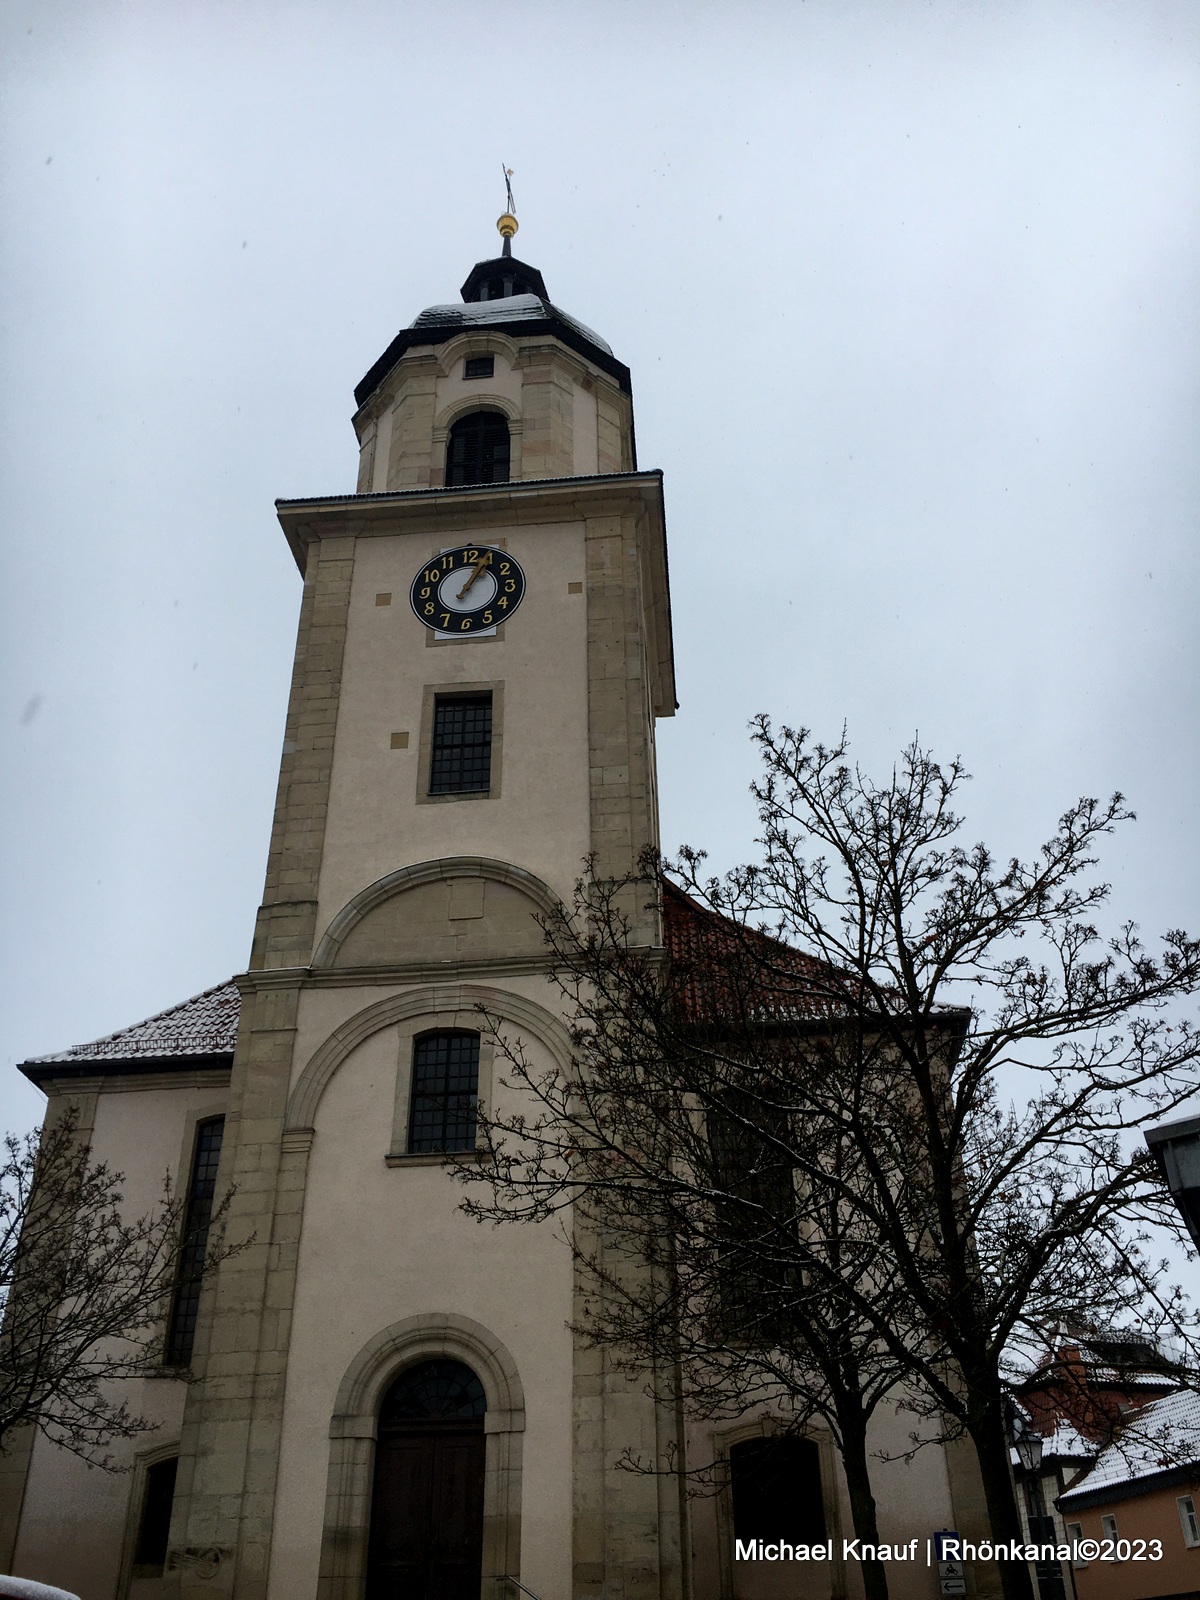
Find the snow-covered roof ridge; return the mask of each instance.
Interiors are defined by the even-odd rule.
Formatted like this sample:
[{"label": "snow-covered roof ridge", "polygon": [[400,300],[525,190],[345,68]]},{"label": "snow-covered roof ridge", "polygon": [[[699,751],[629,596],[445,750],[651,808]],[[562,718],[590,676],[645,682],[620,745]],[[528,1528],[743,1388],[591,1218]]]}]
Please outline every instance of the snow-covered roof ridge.
[{"label": "snow-covered roof ridge", "polygon": [[206,990],[177,1005],[102,1038],[58,1052],[34,1058],[23,1064],[29,1066],[102,1060],[119,1061],[143,1058],[165,1058],[233,1053],[241,1000],[237,984],[227,981]]},{"label": "snow-covered roof ridge", "polygon": [[612,351],[608,343],[579,320],[535,294],[517,294],[497,299],[431,306],[422,311],[409,326],[414,329],[451,326],[463,326],[558,319],[572,327],[597,348],[610,355]]},{"label": "snow-covered roof ridge", "polygon": [[1101,1452],[1091,1470],[1058,1499],[1065,1508],[1077,1497],[1120,1484],[1130,1483],[1181,1467],[1200,1465],[1200,1393],[1189,1389],[1181,1389],[1158,1399],[1130,1414],[1119,1438]]}]

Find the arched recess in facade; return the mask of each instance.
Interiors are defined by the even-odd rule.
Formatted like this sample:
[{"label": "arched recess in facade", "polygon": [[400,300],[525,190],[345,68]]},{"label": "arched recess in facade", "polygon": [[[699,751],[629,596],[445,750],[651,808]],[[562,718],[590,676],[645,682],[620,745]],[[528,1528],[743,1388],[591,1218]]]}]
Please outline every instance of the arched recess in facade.
[{"label": "arched recess in facade", "polygon": [[542,879],[525,869],[503,861],[472,856],[433,859],[401,868],[375,881],[354,895],[332,919],[318,943],[312,962],[313,970],[327,969],[338,965],[343,946],[353,931],[372,913],[399,895],[442,880],[473,878],[489,880],[517,892],[529,901],[533,910],[544,916],[559,914],[562,908],[560,900]]},{"label": "arched recess in facade", "polygon": [[540,1041],[566,1071],[571,1063],[570,1037],[564,1023],[541,1006],[517,994],[482,985],[466,984],[431,984],[417,987],[374,1003],[343,1022],[314,1053],[297,1080],[288,1101],[285,1128],[290,1133],[311,1131],[321,1094],[344,1060],[357,1045],[383,1028],[418,1017],[449,1012],[480,1013],[499,1022],[506,1022]]},{"label": "arched recess in facade", "polygon": [[495,1579],[519,1574],[523,1436],[525,1427],[525,1397],[515,1362],[503,1344],[476,1321],[451,1313],[428,1313],[409,1318],[384,1329],[362,1347],[349,1366],[339,1388],[329,1432],[330,1452],[317,1600],[361,1600],[366,1573],[378,1410],[386,1389],[403,1369],[425,1359],[459,1360],[477,1374],[487,1396],[482,1591],[491,1594]]}]

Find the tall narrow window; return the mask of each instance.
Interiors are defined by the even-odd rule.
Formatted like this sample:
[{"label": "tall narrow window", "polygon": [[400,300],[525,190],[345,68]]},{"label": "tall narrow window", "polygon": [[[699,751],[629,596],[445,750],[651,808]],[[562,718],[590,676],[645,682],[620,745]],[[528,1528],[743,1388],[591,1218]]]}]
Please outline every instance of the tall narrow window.
[{"label": "tall narrow window", "polygon": [[165,1568],[178,1461],[178,1457],[154,1463],[147,1469],[142,1507],[133,1559],[133,1578],[160,1577]]},{"label": "tall narrow window", "polygon": [[411,1153],[466,1151],[474,1148],[479,1064],[479,1034],[458,1030],[424,1034],[414,1044],[408,1147]]},{"label": "tall narrow window", "polygon": [[429,791],[430,795],[487,791],[490,787],[492,736],[492,693],[438,696],[435,700],[431,748]]},{"label": "tall narrow window", "polygon": [[510,445],[507,419],[501,412],[480,410],[459,418],[451,428],[448,442],[445,481],[448,486],[508,482],[510,473]]},{"label": "tall narrow window", "polygon": [[177,1283],[169,1320],[164,1359],[167,1366],[185,1366],[190,1363],[194,1342],[202,1279],[225,1119],[218,1117],[201,1122],[197,1129],[196,1144],[189,1184]]}]

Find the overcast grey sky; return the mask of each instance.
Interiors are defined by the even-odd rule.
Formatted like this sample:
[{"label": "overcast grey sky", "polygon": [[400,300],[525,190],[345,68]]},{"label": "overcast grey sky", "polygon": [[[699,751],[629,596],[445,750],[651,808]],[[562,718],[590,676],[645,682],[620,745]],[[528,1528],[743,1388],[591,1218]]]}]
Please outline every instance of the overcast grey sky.
[{"label": "overcast grey sky", "polygon": [[520,256],[543,270],[552,298],[605,336],[633,372],[640,465],[665,469],[680,713],[660,730],[663,840],[707,845],[721,864],[751,852],[749,717],[759,709],[835,736],[844,720],[864,764],[883,769],[911,735],[969,764],[968,830],[1002,850],[1031,849],[1074,795],[1126,790],[1141,818],[1108,858],[1118,908],[1150,928],[1198,922],[1197,765],[1200,8],[1191,0],[721,4],[401,3],[8,0],[1,18],[5,239],[3,247],[3,998],[0,1125],[30,1125],[42,1102],[10,1064],[132,1023],[242,968],[262,883],[300,586],[272,511],[274,497],[343,492],[354,486],[353,385],[421,307],[453,299],[472,262],[495,253],[501,161],[516,169]]}]

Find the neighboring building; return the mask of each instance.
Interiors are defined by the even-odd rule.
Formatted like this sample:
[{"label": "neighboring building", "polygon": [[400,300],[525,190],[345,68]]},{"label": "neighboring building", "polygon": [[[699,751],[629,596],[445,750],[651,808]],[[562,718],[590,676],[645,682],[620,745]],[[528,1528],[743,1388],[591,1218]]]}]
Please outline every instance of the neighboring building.
[{"label": "neighboring building", "polygon": [[[1040,1546],[1047,1544],[1061,1545],[1067,1538],[1062,1518],[1056,1509],[1056,1496],[1095,1460],[1099,1447],[1083,1436],[1069,1420],[1059,1417],[1050,1433],[1041,1438],[1040,1458],[1034,1467],[1023,1466],[1018,1449],[1012,1450],[1012,1463],[1018,1496],[1018,1503],[1027,1539]],[[1031,1564],[1038,1600],[1071,1600],[1071,1568],[1056,1558]]]},{"label": "neighboring building", "polygon": [[[357,389],[358,493],[278,502],[278,513],[305,583],[265,890],[248,970],[230,983],[108,1040],[24,1065],[58,1110],[79,1103],[97,1155],[128,1173],[127,1204],[148,1209],[166,1167],[188,1188],[197,1224],[215,1192],[233,1186],[229,1234],[253,1239],[196,1293],[185,1281],[172,1306],[165,1368],[130,1397],[162,1425],[126,1449],[130,1474],[107,1478],[38,1438],[0,1463],[0,1565],[101,1600],[228,1596],[236,1600],[516,1600],[520,1584],[543,1600],[718,1600],[857,1594],[856,1567],[733,1566],[733,1531],[757,1524],[767,1501],[837,1540],[851,1522],[830,1436],[780,1442],[762,1408],[734,1426],[692,1430],[570,1333],[577,1289],[571,1255],[552,1227],[481,1228],[463,1216],[445,1153],[473,1150],[475,1106],[505,1095],[480,1007],[547,1068],[569,1062],[570,1043],[536,919],[567,897],[586,856],[601,876],[622,876],[657,839],[654,720],[675,713],[675,689],[661,474],[636,468],[630,376],[602,339],[548,302],[540,273],[504,253],[472,270],[459,305],[432,307],[400,334]],[[876,1425],[881,1538],[900,1542],[944,1527],[987,1537],[971,1451],[930,1446],[905,1463],[912,1418],[887,1413]],[[617,1465],[627,1451],[664,1463],[683,1451],[727,1462],[730,1488],[689,1505],[673,1477],[632,1475]],[[641,908],[635,936],[651,948],[687,935],[686,920]],[[918,1564],[892,1569],[896,1600],[934,1600],[937,1574]]]},{"label": "neighboring building", "polygon": [[[1179,1379],[1171,1360],[1151,1341],[1126,1330],[1063,1335],[1046,1361],[1016,1390],[1030,1433],[1040,1439],[1040,1459],[1035,1468],[1024,1467],[1014,1449],[1014,1470],[1024,1519],[1030,1542],[1059,1544],[1069,1541],[1063,1515],[1055,1509],[1063,1491],[1078,1481],[1119,1434],[1130,1416],[1178,1389]],[[1070,1593],[1071,1570],[1055,1560],[1036,1564],[1035,1578],[1040,1600],[1061,1600]]]},{"label": "neighboring building", "polygon": [[1112,1440],[1129,1410],[1143,1407],[1179,1388],[1179,1373],[1169,1357],[1151,1340],[1129,1332],[1113,1331],[1061,1335],[1052,1354],[1016,1391],[1035,1429],[1046,1439],[1065,1427],[1088,1443],[1093,1456]]},{"label": "neighboring building", "polygon": [[[1196,1600],[1200,1595],[1200,1394],[1182,1390],[1148,1404],[1129,1419],[1120,1437],[1105,1448],[1087,1474],[1058,1497],[1058,1508],[1069,1540],[1094,1540],[1117,1559],[1098,1559],[1075,1564],[1074,1581],[1079,1600]],[[1153,1556],[1156,1541],[1161,1547],[1161,1559],[1136,1559]]]}]

